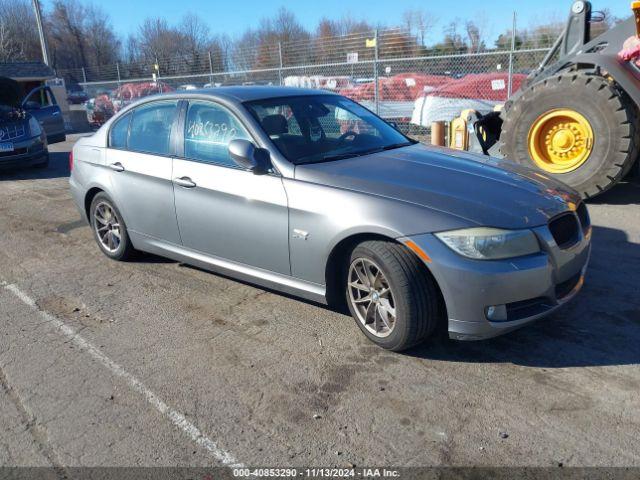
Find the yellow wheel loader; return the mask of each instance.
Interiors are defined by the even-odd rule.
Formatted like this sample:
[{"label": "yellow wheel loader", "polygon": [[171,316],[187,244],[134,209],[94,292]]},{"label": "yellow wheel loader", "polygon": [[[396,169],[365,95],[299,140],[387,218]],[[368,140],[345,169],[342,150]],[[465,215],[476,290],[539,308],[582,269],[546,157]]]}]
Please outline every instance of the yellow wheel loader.
[{"label": "yellow wheel loader", "polygon": [[[574,2],[567,25],[541,64],[527,79],[519,91],[514,94],[499,111],[484,113],[467,111],[450,123],[448,145],[453,148],[480,151],[488,155],[501,156],[553,176],[576,189],[585,198],[593,197],[612,187],[628,174],[637,162],[640,134],[638,115],[640,100],[640,70],[633,49],[640,51],[640,37],[636,18],[640,19],[640,1],[632,4],[635,15],[595,38],[591,38],[592,8],[590,2],[580,0]],[[619,54],[624,48],[633,50],[627,61]]]}]

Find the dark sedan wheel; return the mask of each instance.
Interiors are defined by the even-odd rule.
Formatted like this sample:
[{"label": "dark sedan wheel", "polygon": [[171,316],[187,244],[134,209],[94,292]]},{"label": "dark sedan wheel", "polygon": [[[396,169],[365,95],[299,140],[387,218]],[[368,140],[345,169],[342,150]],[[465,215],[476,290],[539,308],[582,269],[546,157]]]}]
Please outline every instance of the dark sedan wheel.
[{"label": "dark sedan wheel", "polygon": [[90,208],[91,224],[95,238],[100,248],[104,254],[113,259],[122,261],[131,258],[135,251],[128,236],[126,226],[120,213],[111,200],[105,193],[100,193],[94,197]]},{"label": "dark sedan wheel", "polygon": [[359,327],[368,338],[383,348],[395,351],[405,350],[423,341],[433,332],[440,317],[440,301],[436,285],[426,268],[414,254],[403,246],[394,242],[376,241],[367,241],[357,246],[352,252],[346,278],[346,295],[349,308]]}]

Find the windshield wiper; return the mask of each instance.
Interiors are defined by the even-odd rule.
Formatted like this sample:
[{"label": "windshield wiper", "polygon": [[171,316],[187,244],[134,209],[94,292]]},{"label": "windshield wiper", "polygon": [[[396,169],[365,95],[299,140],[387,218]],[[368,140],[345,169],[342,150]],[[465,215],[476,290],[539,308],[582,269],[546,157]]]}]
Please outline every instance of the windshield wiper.
[{"label": "windshield wiper", "polygon": [[403,142],[401,143],[397,143],[359,152],[353,152],[341,154],[324,156],[321,160],[314,162],[308,162],[311,163],[315,163],[335,161],[357,157],[367,155],[384,151],[413,145],[418,142]]},{"label": "windshield wiper", "polygon": [[363,153],[348,153],[336,155],[331,155],[322,157],[321,162],[326,162],[345,159],[357,157],[365,154],[369,152],[365,152]]},{"label": "windshield wiper", "polygon": [[378,153],[384,151],[400,148],[408,146],[413,145],[413,143],[407,142],[398,143],[379,147],[378,147],[353,154],[350,155],[358,156],[362,156],[370,154]]},{"label": "windshield wiper", "polygon": [[383,151],[400,148],[413,145],[417,142],[401,142],[403,143],[398,143],[389,145],[382,147],[381,147],[379,151]]}]

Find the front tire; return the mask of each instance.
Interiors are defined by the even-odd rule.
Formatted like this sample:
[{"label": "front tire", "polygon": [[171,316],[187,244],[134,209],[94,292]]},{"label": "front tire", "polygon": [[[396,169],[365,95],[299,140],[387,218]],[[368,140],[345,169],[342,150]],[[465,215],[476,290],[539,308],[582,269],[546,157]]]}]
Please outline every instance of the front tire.
[{"label": "front tire", "polygon": [[133,258],[135,254],[135,250],[130,240],[124,220],[118,209],[108,195],[104,193],[98,193],[92,200],[90,208],[90,220],[95,239],[102,252],[107,256],[112,259],[120,261],[125,261]]},{"label": "front tire", "polygon": [[423,341],[434,331],[441,316],[440,299],[435,282],[426,268],[414,254],[401,245],[390,241],[368,241],[360,244],[353,251],[350,257],[346,278],[346,295],[348,307],[358,326],[370,340],[383,348],[394,351],[405,350]]}]

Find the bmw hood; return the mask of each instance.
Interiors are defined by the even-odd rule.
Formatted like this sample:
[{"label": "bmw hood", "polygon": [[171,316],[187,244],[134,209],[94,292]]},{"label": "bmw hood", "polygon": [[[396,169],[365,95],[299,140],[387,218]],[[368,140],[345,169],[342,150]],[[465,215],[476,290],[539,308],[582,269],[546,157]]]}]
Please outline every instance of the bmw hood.
[{"label": "bmw hood", "polygon": [[516,229],[544,225],[551,217],[574,208],[580,201],[579,195],[568,186],[539,172],[496,158],[416,144],[412,146],[338,161],[296,166],[295,178],[299,180],[381,196],[418,205],[452,215],[465,220],[471,225]]}]

